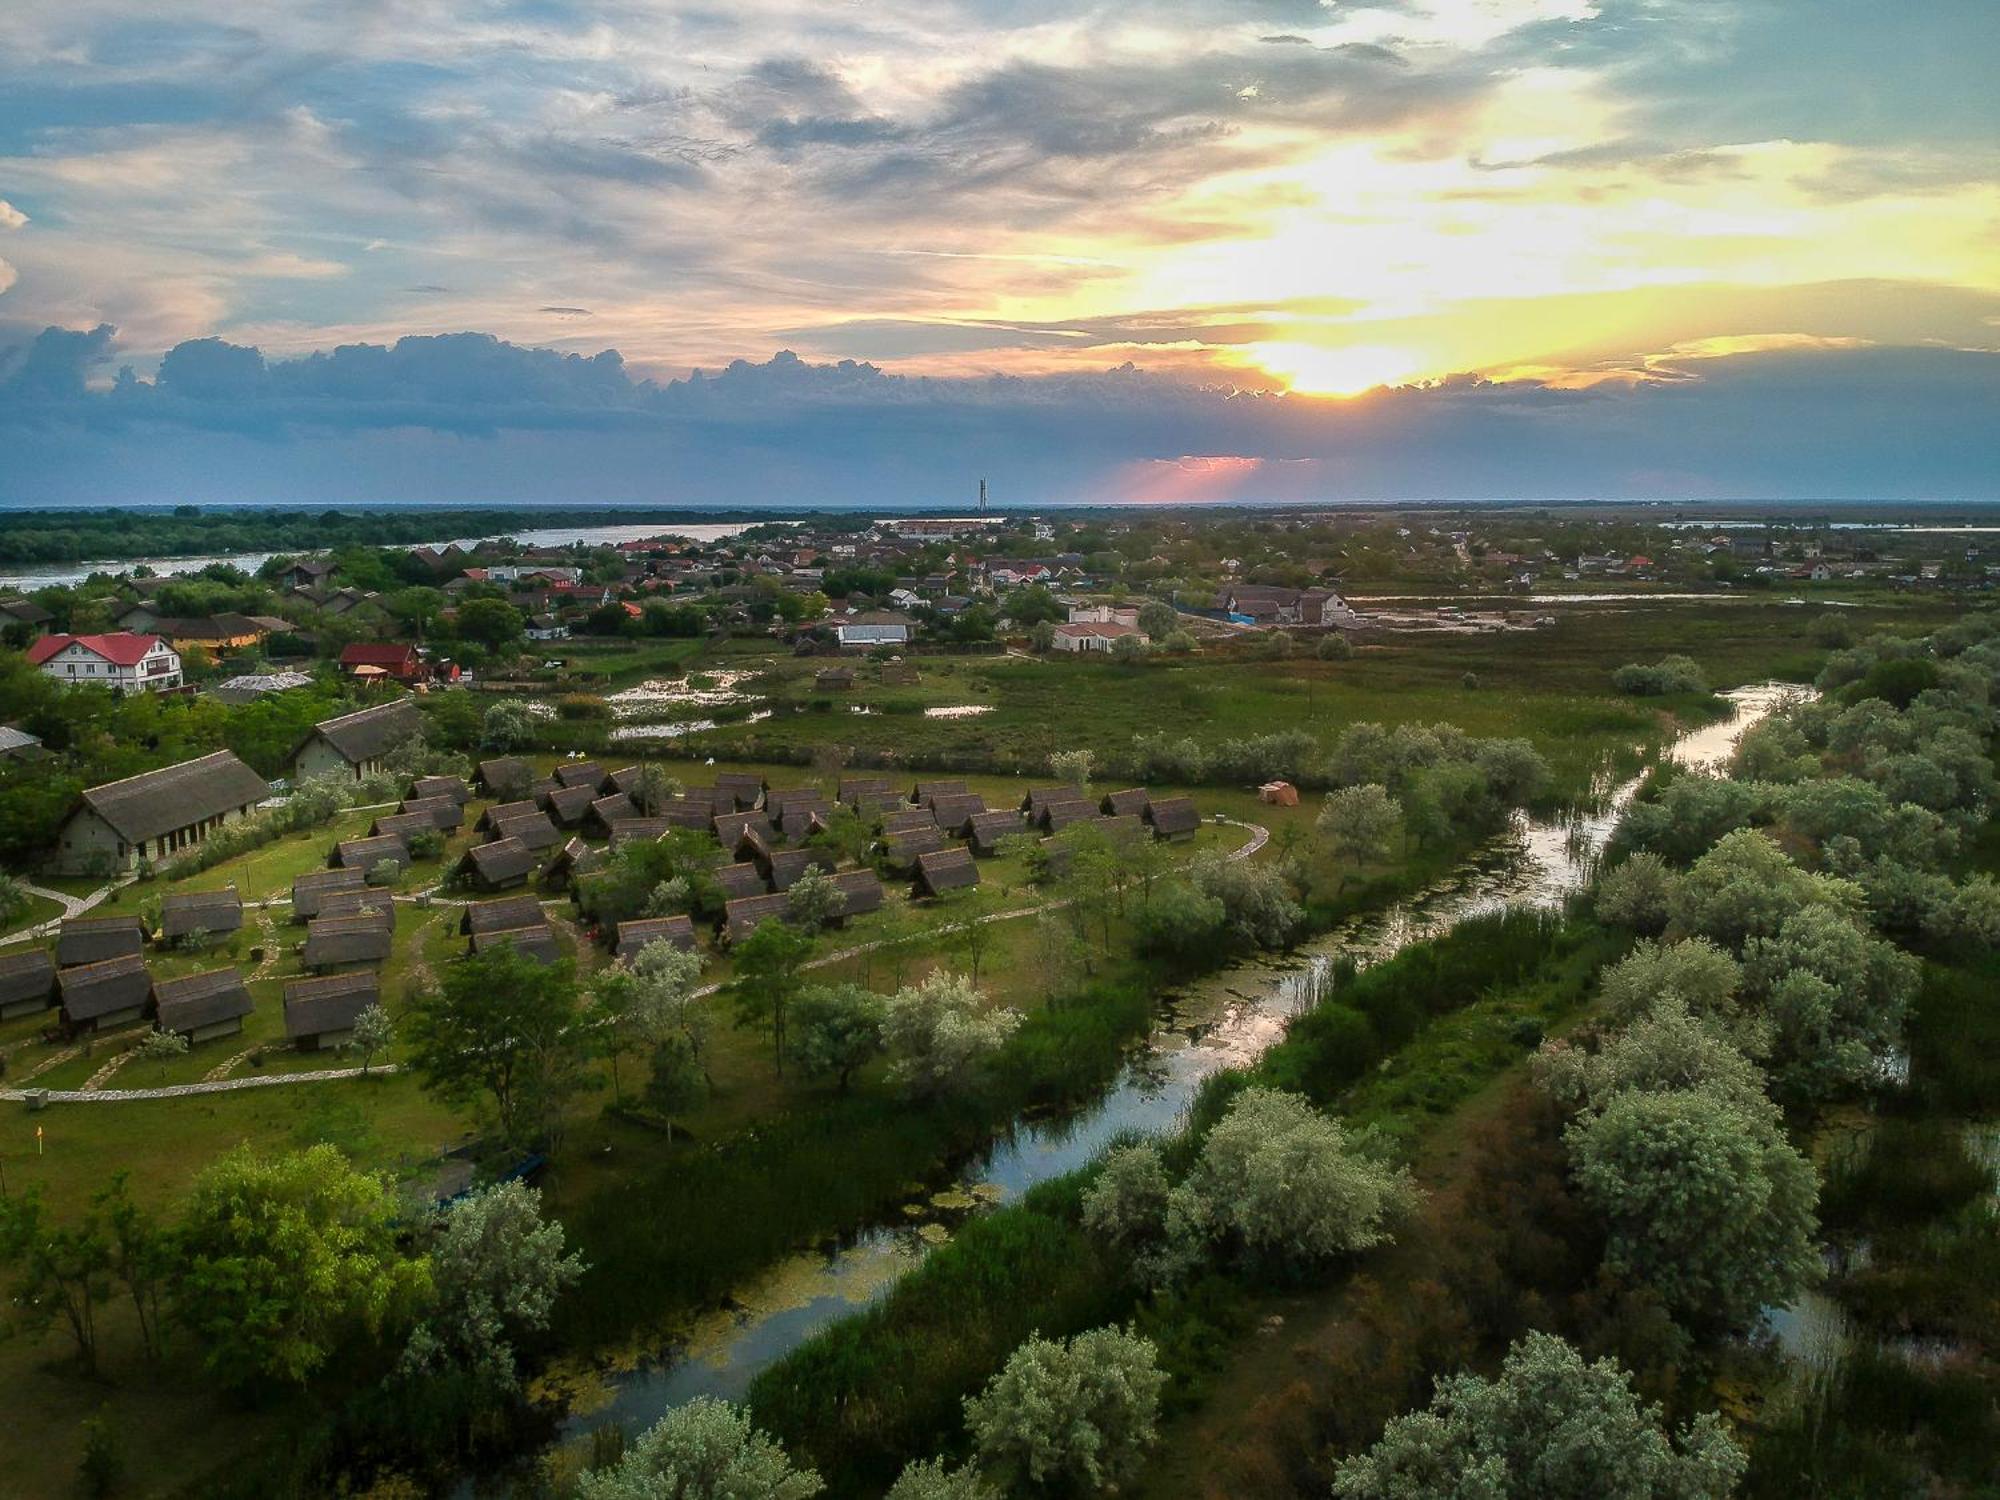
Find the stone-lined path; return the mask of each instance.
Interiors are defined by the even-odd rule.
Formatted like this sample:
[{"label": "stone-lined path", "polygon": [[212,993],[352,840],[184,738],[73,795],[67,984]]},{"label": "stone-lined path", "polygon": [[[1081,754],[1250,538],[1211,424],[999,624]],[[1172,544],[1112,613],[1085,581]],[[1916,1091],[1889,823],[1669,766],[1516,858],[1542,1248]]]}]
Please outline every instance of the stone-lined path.
[{"label": "stone-lined path", "polygon": [[[92,1103],[147,1099],[164,1099],[301,1083],[360,1078],[364,1072],[357,1067],[227,1079],[151,1088],[54,1091],[42,1091],[46,1100],[52,1103]],[[0,1090],[0,1101],[22,1102],[30,1091],[14,1087]],[[366,1076],[388,1075],[399,1071],[399,1064],[378,1064]]]}]

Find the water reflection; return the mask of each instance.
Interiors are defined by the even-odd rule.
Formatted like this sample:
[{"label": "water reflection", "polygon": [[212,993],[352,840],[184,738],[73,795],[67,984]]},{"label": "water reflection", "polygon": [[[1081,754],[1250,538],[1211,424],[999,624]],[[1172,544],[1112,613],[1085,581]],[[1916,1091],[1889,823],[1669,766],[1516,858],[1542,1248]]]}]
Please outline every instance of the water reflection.
[{"label": "water reflection", "polygon": [[[1014,1199],[1030,1188],[1083,1167],[1120,1136],[1174,1130],[1205,1079],[1220,1070],[1248,1065],[1282,1037],[1289,1019],[1314,1005],[1342,961],[1365,967],[1469,919],[1513,907],[1554,910],[1589,881],[1609,835],[1643,779],[1634,777],[1608,787],[1590,813],[1545,820],[1517,814],[1507,831],[1479,849],[1447,876],[1407,900],[1358,916],[1291,959],[1239,968],[1165,998],[1156,1031],[1094,1104],[1054,1119],[1020,1121],[965,1169],[952,1190],[906,1208],[901,1220],[789,1259],[758,1278],[728,1307],[700,1320],[681,1343],[612,1384],[609,1401],[571,1416],[565,1435],[576,1437],[610,1420],[635,1428],[700,1395],[740,1398],[758,1373],[834,1321],[879,1298],[947,1236],[952,1222],[983,1203]],[[1726,758],[1738,736],[1794,690],[1763,684],[1733,693],[1734,715],[1682,737],[1668,753],[1679,763],[1700,767]]]}]

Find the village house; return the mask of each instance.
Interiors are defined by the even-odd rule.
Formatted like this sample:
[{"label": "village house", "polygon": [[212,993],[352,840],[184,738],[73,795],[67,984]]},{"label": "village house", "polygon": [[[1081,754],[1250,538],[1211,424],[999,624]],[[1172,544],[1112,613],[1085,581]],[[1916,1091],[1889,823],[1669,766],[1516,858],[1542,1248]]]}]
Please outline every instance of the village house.
[{"label": "village house", "polygon": [[198,648],[214,653],[247,649],[260,645],[271,633],[269,627],[254,618],[237,613],[197,617],[173,617],[160,614],[149,601],[139,601],[118,614],[117,623],[123,631],[158,633],[180,651]]},{"label": "village house", "polygon": [[293,921],[304,921],[320,915],[322,906],[339,893],[360,891],[365,888],[365,873],[358,869],[339,868],[302,874],[295,878],[291,888]]},{"label": "village house", "polygon": [[8,1020],[45,1011],[55,1003],[56,969],[46,949],[38,946],[0,955],[0,1020]]},{"label": "village house", "polygon": [[321,916],[308,922],[307,938],[300,955],[302,966],[317,971],[345,968],[356,965],[375,967],[386,961],[392,949],[393,931],[370,913],[352,916]]},{"label": "village house", "polygon": [[424,731],[422,714],[408,698],[399,699],[316,723],[289,758],[293,776],[301,780],[318,774],[341,774],[357,781],[382,770],[391,751]]},{"label": "village house", "polygon": [[351,1039],[356,1021],[363,1011],[378,1004],[379,980],[375,973],[363,971],[289,981],[285,985],[283,1003],[287,1038],[300,1050],[327,1050],[340,1047]]},{"label": "village house", "polygon": [[267,783],[230,751],[222,751],[86,790],[59,828],[53,865],[57,873],[84,875],[133,869],[141,859],[161,860],[203,841],[209,832],[248,814],[269,795]]},{"label": "village house", "polygon": [[26,659],[48,677],[69,685],[100,685],[122,692],[177,690],[182,684],[182,660],[172,646],[156,635],[121,632],[89,635],[48,634],[31,643]]},{"label": "village house", "polygon": [[33,640],[45,634],[53,618],[49,611],[31,600],[20,597],[0,598],[0,628],[12,631],[14,640]]},{"label": "village house", "polygon": [[1070,605],[1068,613],[1068,622],[1074,624],[1118,625],[1136,628],[1138,624],[1138,607],[1104,603]]},{"label": "village house", "polygon": [[160,1030],[185,1036],[191,1044],[242,1032],[244,1018],[253,1012],[253,1002],[241,974],[234,966],[177,978],[155,980],[152,993]]},{"label": "village house", "polygon": [[65,1029],[72,1034],[97,1032],[142,1019],[149,1004],[153,988],[151,974],[138,954],[62,969],[56,978]]},{"label": "village house", "polygon": [[907,645],[911,638],[912,622],[907,616],[887,611],[864,611],[834,620],[833,629],[841,647],[871,647],[883,645]]},{"label": "village house", "polygon": [[289,565],[277,575],[278,582],[285,589],[297,591],[317,588],[323,585],[333,572],[333,566],[330,562],[306,557]]},{"label": "village house", "polygon": [[1144,634],[1137,626],[1112,623],[1064,623],[1053,626],[1052,649],[1075,653],[1101,652],[1107,653],[1113,650],[1118,640],[1126,638],[1144,638]]},{"label": "village house", "polygon": [[343,647],[339,661],[341,673],[354,677],[388,679],[407,686],[426,680],[428,672],[416,647],[408,643],[388,642],[354,642]]},{"label": "village house", "polygon": [[196,891],[169,893],[162,897],[160,939],[171,946],[200,934],[212,939],[240,931],[243,924],[243,908],[235,885],[230,885],[218,891]]},{"label": "village house", "polygon": [[144,943],[144,931],[137,915],[120,916],[86,916],[65,918],[60,924],[56,956],[56,963],[63,968],[141,953]]},{"label": "village house", "polygon": [[695,939],[692,920],[685,913],[670,916],[622,921],[616,924],[613,948],[614,957],[627,962],[650,943],[664,941],[684,951],[692,951]]}]

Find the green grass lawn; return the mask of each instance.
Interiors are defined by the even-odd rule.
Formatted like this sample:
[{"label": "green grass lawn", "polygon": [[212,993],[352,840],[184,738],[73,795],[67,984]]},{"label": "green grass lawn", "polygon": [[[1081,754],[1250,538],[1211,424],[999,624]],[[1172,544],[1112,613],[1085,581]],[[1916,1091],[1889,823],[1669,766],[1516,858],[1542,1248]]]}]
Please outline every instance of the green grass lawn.
[{"label": "green grass lawn", "polygon": [[[1711,603],[1634,599],[1629,604],[1562,610],[1551,627],[1500,634],[1374,634],[1346,661],[1324,663],[1303,652],[1282,663],[1252,659],[1243,645],[1212,645],[1187,658],[1162,658],[1131,666],[1068,656],[917,656],[918,685],[885,686],[872,663],[860,662],[853,692],[819,696],[810,687],[817,662],[772,654],[760,658],[769,680],[755,685],[773,712],[767,720],[728,723],[684,738],[675,753],[797,763],[822,744],[843,747],[862,760],[1035,769],[1055,750],[1085,746],[1108,758],[1128,753],[1134,736],[1163,732],[1204,742],[1302,728],[1329,742],[1353,722],[1450,722],[1475,735],[1524,735],[1544,751],[1565,791],[1580,792],[1600,769],[1606,748],[1650,746],[1665,733],[1661,702],[1617,695],[1609,681],[1617,666],[1673,653],[1693,655],[1719,689],[1769,677],[1809,679],[1825,653],[1806,636],[1814,611],[1734,597]],[[1929,618],[1924,606],[1851,610],[1858,631]],[[991,711],[962,720],[926,717],[925,707],[978,705]]]}]

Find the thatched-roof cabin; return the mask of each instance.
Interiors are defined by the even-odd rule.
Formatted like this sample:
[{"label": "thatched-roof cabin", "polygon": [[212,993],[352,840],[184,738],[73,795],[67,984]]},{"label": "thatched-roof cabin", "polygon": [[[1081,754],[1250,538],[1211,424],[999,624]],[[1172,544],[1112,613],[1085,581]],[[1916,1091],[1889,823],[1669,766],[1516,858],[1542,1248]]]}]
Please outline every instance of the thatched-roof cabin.
[{"label": "thatched-roof cabin", "polygon": [[234,884],[220,890],[175,892],[164,895],[161,901],[161,939],[169,943],[178,942],[197,932],[216,937],[242,930],[244,918],[243,907]]},{"label": "thatched-roof cabin", "polygon": [[139,954],[143,951],[144,937],[140,919],[135,916],[67,917],[60,924],[56,958],[58,966],[65,968]]},{"label": "thatched-roof cabin", "polygon": [[404,841],[393,834],[338,841],[328,862],[335,867],[356,870],[365,874],[384,861],[406,869],[412,860]]},{"label": "thatched-roof cabin", "polygon": [[361,1012],[379,1003],[379,976],[369,970],[288,981],[284,987],[283,1005],[287,1038],[301,1050],[330,1050],[343,1044],[351,1037],[356,1020]]},{"label": "thatched-roof cabin", "polygon": [[365,889],[364,871],[351,868],[339,868],[299,875],[292,883],[292,907],[294,920],[308,920],[320,914],[320,907],[326,898],[338,892]]},{"label": "thatched-roof cabin", "polygon": [[399,805],[399,813],[403,815],[425,814],[430,818],[435,829],[440,832],[451,832],[460,828],[464,821],[464,807],[458,800],[448,795],[435,795],[427,797],[406,798]]},{"label": "thatched-roof cabin", "polygon": [[351,916],[321,916],[308,923],[306,942],[301,953],[301,962],[306,968],[318,971],[362,965],[376,967],[387,960],[392,949],[393,933],[375,915],[365,913]]},{"label": "thatched-roof cabin", "polygon": [[150,1002],[153,980],[140,954],[134,953],[58,970],[57,983],[65,1028],[73,1033],[101,1031],[142,1019]]},{"label": "thatched-roof cabin", "polygon": [[152,990],[159,1029],[185,1036],[192,1044],[242,1032],[244,1018],[252,1013],[254,1005],[241,972],[233,966],[177,978],[155,980]]},{"label": "thatched-roof cabin", "polygon": [[468,850],[459,868],[481,889],[495,891],[525,884],[536,869],[536,855],[521,839],[504,837]]},{"label": "thatched-roof cabin", "polygon": [[45,1011],[56,1003],[56,967],[47,949],[38,946],[0,954],[0,1021]]},{"label": "thatched-roof cabin", "polygon": [[685,951],[691,951],[695,943],[695,934],[691,918],[683,914],[662,917],[628,920],[616,924],[612,953],[620,960],[628,960],[650,943],[664,941]]},{"label": "thatched-roof cabin", "polygon": [[411,800],[447,797],[462,806],[471,799],[471,790],[464,778],[454,775],[430,775],[416,778],[411,785]]},{"label": "thatched-roof cabin", "polygon": [[1027,826],[1019,812],[999,811],[978,814],[969,819],[966,828],[972,850],[977,856],[986,857],[998,854],[1001,840],[1027,831]]},{"label": "thatched-roof cabin", "polygon": [[1156,836],[1162,839],[1180,839],[1192,837],[1200,826],[1200,815],[1191,798],[1177,797],[1152,801],[1145,815],[1145,821],[1151,825]]},{"label": "thatched-roof cabin", "polygon": [[546,915],[538,899],[532,894],[525,892],[492,900],[469,903],[463,908],[459,929],[463,935],[525,927],[546,922]]},{"label": "thatched-roof cabin", "polygon": [[976,886],[980,882],[977,867],[969,850],[961,847],[928,852],[918,857],[915,878],[915,887],[918,894],[933,897],[955,890]]}]

